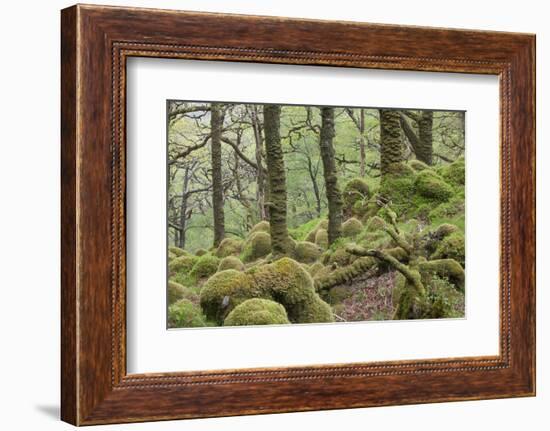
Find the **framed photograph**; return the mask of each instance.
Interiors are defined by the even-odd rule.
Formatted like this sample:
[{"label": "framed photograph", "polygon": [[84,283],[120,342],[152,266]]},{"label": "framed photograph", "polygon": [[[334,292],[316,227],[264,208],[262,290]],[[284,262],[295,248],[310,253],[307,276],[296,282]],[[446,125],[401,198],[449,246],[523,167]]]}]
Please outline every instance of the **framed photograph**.
[{"label": "framed photograph", "polygon": [[535,35],[81,5],[62,10],[62,401],[62,420],[82,425],[528,396],[535,395]]}]

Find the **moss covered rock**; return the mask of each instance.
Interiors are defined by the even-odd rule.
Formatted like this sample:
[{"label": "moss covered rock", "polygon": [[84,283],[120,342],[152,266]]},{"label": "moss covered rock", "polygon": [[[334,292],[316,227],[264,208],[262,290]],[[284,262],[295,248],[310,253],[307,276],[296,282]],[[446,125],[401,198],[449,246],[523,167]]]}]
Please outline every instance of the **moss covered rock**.
[{"label": "moss covered rock", "polygon": [[170,252],[168,252],[168,262],[169,262],[178,257],[179,256],[177,256],[174,254]]},{"label": "moss covered rock", "polygon": [[351,254],[346,251],[345,247],[341,247],[334,250],[329,254],[327,262],[330,265],[337,267],[341,267],[349,265],[356,259],[356,256]]},{"label": "moss covered rock", "polygon": [[327,249],[328,247],[328,233],[326,229],[320,229],[316,232],[314,243],[323,249]]},{"label": "moss covered rock", "polygon": [[252,234],[258,232],[264,232],[269,234],[270,232],[270,224],[269,222],[264,220],[260,222],[253,226],[249,233],[250,234]]},{"label": "moss covered rock", "polygon": [[415,192],[416,171],[408,165],[404,163],[392,163],[388,168],[388,173],[382,176],[381,180],[379,193],[383,200],[391,203],[393,208],[399,214],[403,214],[411,207],[411,198]]},{"label": "moss covered rock", "polygon": [[189,274],[196,279],[200,279],[209,277],[217,271],[220,261],[218,257],[210,254],[206,254],[199,257]]},{"label": "moss covered rock", "polygon": [[182,285],[178,283],[172,281],[168,281],[167,291],[168,299],[168,303],[171,304],[177,301],[178,300],[183,298],[186,292],[186,288]]},{"label": "moss covered rock", "polygon": [[195,256],[196,256],[200,257],[205,255],[209,252],[208,251],[202,248],[200,248],[195,251]]},{"label": "moss covered rock", "polygon": [[430,168],[427,164],[419,160],[413,159],[408,162],[409,166],[415,170],[415,171],[419,172]]},{"label": "moss covered rock", "polygon": [[309,267],[308,271],[311,276],[314,277],[326,267],[321,263],[319,262],[315,262]]},{"label": "moss covered rock", "polygon": [[459,262],[464,268],[465,264],[465,238],[463,233],[459,231],[456,231],[444,237],[439,243],[431,257],[433,259],[453,259]]},{"label": "moss covered rock", "polygon": [[177,257],[169,262],[168,269],[170,274],[182,273],[186,274],[189,273],[199,258],[195,256],[191,256],[183,255],[184,256]]},{"label": "moss covered rock", "polygon": [[449,280],[460,291],[464,292],[465,284],[465,273],[463,267],[455,259],[438,259],[419,263],[418,266],[420,272],[424,283],[429,284],[432,276],[436,275],[441,278]]},{"label": "moss covered rock", "polygon": [[216,251],[216,255],[220,258],[224,258],[228,256],[237,256],[241,253],[243,245],[243,241],[238,238],[224,238],[221,242]]},{"label": "moss covered rock", "polygon": [[328,220],[324,219],[320,221],[319,222],[315,228],[308,233],[305,238],[305,241],[311,242],[315,242],[315,239],[318,231],[322,229],[326,231],[328,228]]},{"label": "moss covered rock", "polygon": [[219,272],[222,271],[229,269],[234,269],[240,271],[244,271],[245,268],[244,265],[238,257],[234,256],[227,256],[220,260],[217,271]]},{"label": "moss covered rock", "polygon": [[338,285],[329,289],[326,298],[331,305],[337,304],[352,296],[353,292],[349,286],[342,285]]},{"label": "moss covered rock", "polygon": [[267,233],[262,231],[258,231],[251,234],[243,245],[242,260],[245,262],[250,262],[263,257],[267,256],[271,251],[271,236]]},{"label": "moss covered rock", "polygon": [[319,258],[323,251],[317,244],[305,241],[300,241],[296,243],[293,253],[293,257],[299,262],[304,263],[313,263]]},{"label": "moss covered rock", "polygon": [[224,326],[264,325],[277,324],[290,324],[285,308],[280,304],[271,300],[257,298],[253,298],[245,301],[235,307],[228,315],[224,321]]},{"label": "moss covered rock", "polygon": [[354,237],[359,234],[360,234],[363,228],[363,225],[361,221],[356,218],[352,217],[345,221],[342,225],[342,232],[343,236],[348,237]]},{"label": "moss covered rock", "polygon": [[170,328],[201,327],[206,326],[206,320],[199,307],[186,299],[182,299],[168,306],[168,325]]},{"label": "moss covered rock", "polygon": [[465,162],[464,158],[459,158],[454,162],[443,166],[438,170],[440,175],[450,184],[457,186],[465,186]]},{"label": "moss covered rock", "polygon": [[169,252],[173,254],[177,257],[179,257],[185,255],[190,255],[190,253],[178,247],[174,246],[170,246],[168,250],[169,250]]},{"label": "moss covered rock", "polygon": [[427,169],[420,172],[417,177],[415,183],[416,192],[423,197],[441,202],[447,202],[453,195],[453,188],[440,176],[432,170]]},{"label": "moss covered rock", "polygon": [[362,208],[370,196],[370,190],[366,181],[361,178],[354,178],[347,183],[343,190],[342,195],[344,203],[344,213],[348,215],[352,215]]}]

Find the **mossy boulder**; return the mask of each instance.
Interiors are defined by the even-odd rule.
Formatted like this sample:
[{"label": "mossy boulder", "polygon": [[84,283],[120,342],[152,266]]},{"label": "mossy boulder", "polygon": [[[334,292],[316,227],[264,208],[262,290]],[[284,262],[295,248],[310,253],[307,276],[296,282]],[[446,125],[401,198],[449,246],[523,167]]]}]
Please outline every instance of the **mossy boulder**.
[{"label": "mossy boulder", "polygon": [[217,273],[210,277],[203,286],[200,295],[200,304],[207,318],[221,325],[228,314],[232,311],[234,307],[248,299],[258,297],[266,297],[258,286],[254,286],[252,278],[247,274],[233,269],[229,269]]},{"label": "mossy boulder", "polygon": [[430,166],[423,162],[419,160],[415,159],[408,161],[409,166],[416,171],[419,172],[430,168]]},{"label": "mossy boulder", "polygon": [[168,265],[168,269],[170,274],[185,274],[189,273],[198,260],[199,258],[195,256],[189,255],[181,255],[183,256],[177,257],[170,261]]},{"label": "mossy boulder", "polygon": [[416,171],[404,162],[390,164],[387,168],[388,172],[382,176],[381,180],[379,193],[382,199],[387,202],[391,202],[393,208],[399,215],[404,213],[411,207],[411,198],[415,192]]},{"label": "mossy boulder", "polygon": [[216,255],[220,258],[224,258],[228,256],[237,256],[241,253],[243,245],[243,241],[238,238],[224,238],[221,242],[216,251]]},{"label": "mossy boulder", "polygon": [[199,257],[189,274],[192,277],[199,279],[208,278],[217,271],[220,261],[218,257],[210,254],[206,254]]},{"label": "mossy boulder", "polygon": [[242,262],[238,257],[234,256],[227,256],[220,260],[217,271],[219,272],[222,271],[229,269],[234,269],[240,271],[244,271],[245,268],[243,263]]},{"label": "mossy boulder", "polygon": [[352,217],[345,221],[342,225],[342,235],[346,237],[354,237],[359,234],[360,234],[363,228],[363,225],[361,221],[356,218]]},{"label": "mossy boulder", "polygon": [[351,264],[357,257],[351,254],[346,251],[345,247],[341,247],[334,250],[328,255],[327,264],[337,267],[343,267]]},{"label": "mossy boulder", "polygon": [[224,321],[224,326],[266,325],[275,324],[290,324],[285,308],[280,304],[271,300],[257,298],[253,298],[245,301],[235,307],[228,315]]},{"label": "mossy boulder", "polygon": [[465,286],[465,272],[460,263],[453,259],[438,259],[419,263],[418,268],[421,274],[424,283],[429,284],[431,277],[435,275],[441,278],[447,279],[460,291],[464,292]]},{"label": "mossy boulder", "polygon": [[305,238],[305,241],[311,242],[315,242],[316,234],[317,236],[318,231],[322,229],[326,231],[328,228],[328,220],[324,219],[320,221],[319,222],[314,229],[309,232]]},{"label": "mossy boulder", "polygon": [[250,262],[263,257],[267,256],[271,251],[271,236],[267,233],[262,231],[258,231],[251,234],[248,238],[244,244],[243,248],[242,257],[243,262]]},{"label": "mossy boulder", "polygon": [[309,267],[308,271],[311,276],[314,277],[326,267],[321,263],[319,262],[315,262]]},{"label": "mossy boulder", "polygon": [[269,234],[270,232],[270,224],[269,222],[264,220],[260,222],[253,226],[248,235],[258,232],[264,232]]},{"label": "mossy boulder", "polygon": [[327,249],[328,247],[328,233],[326,229],[320,229],[316,232],[314,243],[323,249]]},{"label": "mossy boulder", "polygon": [[450,184],[457,186],[465,186],[465,162],[464,158],[460,158],[455,161],[449,164],[443,166],[438,170],[440,175]]},{"label": "mossy boulder", "polygon": [[366,181],[359,177],[350,180],[345,186],[342,193],[342,197],[344,202],[344,206],[346,210],[351,211],[356,202],[361,201],[366,201],[370,196],[370,190],[368,185]]},{"label": "mossy boulder", "polygon": [[170,252],[168,252],[168,262],[169,262],[179,256],[177,256],[174,254]]},{"label": "mossy boulder", "polygon": [[169,252],[173,254],[177,257],[179,257],[185,255],[190,255],[190,253],[178,247],[174,246],[170,246],[168,250],[169,250]]},{"label": "mossy boulder", "polygon": [[454,218],[457,216],[464,215],[465,207],[465,200],[463,194],[457,194],[453,196],[446,202],[441,203],[434,208],[430,208],[427,214],[429,219],[433,221],[441,219],[449,219]]},{"label": "mossy boulder", "polygon": [[186,299],[182,299],[168,306],[168,326],[171,328],[203,327],[207,325],[206,320],[199,307]]},{"label": "mossy boulder", "polygon": [[178,283],[172,281],[168,281],[167,291],[168,299],[168,303],[171,304],[177,301],[178,300],[183,298],[186,292],[186,288],[182,285]]},{"label": "mossy boulder", "polygon": [[431,169],[427,169],[420,172],[417,177],[415,183],[416,192],[421,196],[430,199],[441,202],[447,202],[453,195],[453,188],[440,176]]},{"label": "mossy boulder", "polygon": [[464,234],[460,231],[456,231],[444,237],[439,243],[433,254],[431,256],[432,259],[453,259],[459,262],[464,268],[465,264],[465,239]]},{"label": "mossy boulder", "polygon": [[196,256],[200,257],[205,255],[209,252],[208,251],[202,248],[200,248],[195,251],[195,256]]},{"label": "mossy boulder", "polygon": [[351,290],[349,286],[342,285],[338,285],[329,289],[326,298],[329,303],[333,305],[340,303],[353,295],[353,291]]},{"label": "mossy boulder", "polygon": [[296,261],[303,263],[313,263],[319,258],[323,251],[317,244],[305,241],[300,241],[296,243],[293,253],[293,256]]}]

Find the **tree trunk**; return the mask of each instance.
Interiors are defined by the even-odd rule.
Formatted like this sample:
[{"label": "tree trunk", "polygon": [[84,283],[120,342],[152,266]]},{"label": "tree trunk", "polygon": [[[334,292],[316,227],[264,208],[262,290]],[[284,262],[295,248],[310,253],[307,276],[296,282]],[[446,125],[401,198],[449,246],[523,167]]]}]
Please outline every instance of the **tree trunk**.
[{"label": "tree trunk", "polygon": [[392,164],[400,162],[403,160],[403,152],[401,138],[400,115],[397,110],[381,109],[379,110],[380,118],[380,162],[382,175],[389,173],[389,169]]},{"label": "tree trunk", "polygon": [[433,123],[433,111],[422,111],[418,122],[419,140],[419,145],[418,150],[416,153],[416,158],[421,161],[431,166],[433,162],[432,158],[433,148],[433,137],[432,133]]},{"label": "tree trunk", "polygon": [[222,169],[221,138],[223,123],[223,116],[220,105],[213,103],[211,107],[211,148],[212,170],[212,185],[213,189],[212,198],[214,233],[214,239],[213,243],[214,247],[218,246],[225,236],[224,213],[224,203],[222,177]]},{"label": "tree trunk", "polygon": [[320,136],[320,151],[323,164],[325,183],[329,214],[328,215],[328,240],[330,245],[341,236],[342,216],[342,210],[343,204],[341,194],[338,185],[335,161],[335,153],[333,145],[333,139],[335,135],[334,122],[334,108],[323,107],[321,111],[322,120]]},{"label": "tree trunk", "polygon": [[288,234],[286,215],[287,215],[286,184],[285,168],[280,136],[280,116],[281,110],[280,106],[274,105],[264,105],[263,109],[264,117],[264,127],[266,151],[266,158],[269,189],[269,204],[270,228],[273,257],[280,257],[288,254],[290,249],[290,242]]},{"label": "tree trunk", "polygon": [[359,125],[360,139],[359,146],[360,144],[360,176],[364,178],[366,171],[366,146],[364,133],[365,131],[365,113],[363,108],[361,108],[360,111]]},{"label": "tree trunk", "polygon": [[259,216],[260,220],[265,220],[268,218],[265,204],[266,200],[266,196],[265,171],[264,173],[262,158],[263,160],[262,151],[263,142],[261,126],[258,118],[256,105],[253,105],[250,109],[250,113],[255,139],[255,153],[256,163],[258,167],[257,172],[257,185],[256,196]]},{"label": "tree trunk", "polygon": [[311,180],[315,198],[316,204],[316,209],[317,217],[321,217],[321,196],[318,184],[317,185],[316,174],[314,170],[312,161],[310,157],[309,156],[307,157],[308,171]]},{"label": "tree trunk", "polygon": [[177,241],[178,247],[184,249],[186,244],[186,233],[187,209],[188,197],[187,190],[188,192],[189,174],[189,170],[187,167],[185,170],[182,191],[182,199],[180,207],[180,226],[178,242]]}]

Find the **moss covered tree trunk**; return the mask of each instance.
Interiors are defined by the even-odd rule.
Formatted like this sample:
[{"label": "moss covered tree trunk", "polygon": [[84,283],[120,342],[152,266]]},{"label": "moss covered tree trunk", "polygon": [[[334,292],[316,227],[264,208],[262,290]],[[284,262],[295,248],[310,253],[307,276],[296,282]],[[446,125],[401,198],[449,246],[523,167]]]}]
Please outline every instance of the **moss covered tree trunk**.
[{"label": "moss covered tree trunk", "polygon": [[268,218],[265,204],[266,200],[266,196],[265,171],[263,167],[263,161],[262,149],[263,145],[262,126],[258,117],[258,109],[257,105],[251,105],[249,111],[253,128],[255,141],[255,153],[256,163],[258,167],[257,172],[257,183],[256,196],[258,208],[258,212],[260,220],[265,220]]},{"label": "moss covered tree trunk", "polygon": [[180,230],[178,231],[179,235],[176,243],[178,247],[184,249],[186,245],[186,224],[187,218],[188,196],[189,175],[189,168],[186,168],[184,172],[184,177],[182,185],[182,197],[180,207],[180,222],[179,224]]},{"label": "moss covered tree trunk", "polygon": [[290,241],[288,236],[287,221],[287,201],[285,168],[280,136],[280,118],[281,110],[280,106],[274,105],[264,105],[263,109],[264,119],[264,128],[266,152],[266,159],[269,190],[269,201],[268,206],[269,210],[272,253],[274,257],[280,257],[288,254],[290,250]]},{"label": "moss covered tree trunk", "polygon": [[341,236],[342,224],[342,211],[343,203],[341,193],[339,189],[335,161],[335,153],[333,143],[333,139],[335,135],[334,118],[334,108],[323,107],[321,110],[322,121],[320,135],[320,151],[323,165],[326,193],[328,204],[328,240],[329,244],[333,244],[335,240]]},{"label": "moss covered tree trunk", "polygon": [[383,175],[390,173],[390,168],[392,164],[401,162],[403,159],[403,152],[401,138],[400,115],[398,110],[381,109],[379,110],[380,118],[380,163],[382,176]]},{"label": "moss covered tree trunk", "polygon": [[360,110],[359,125],[360,139],[359,143],[360,149],[360,175],[362,178],[365,177],[366,171],[366,150],[365,135],[364,137],[365,131],[365,111],[362,107]]},{"label": "moss covered tree trunk", "polygon": [[419,117],[418,123],[419,145],[416,154],[416,158],[428,165],[432,165],[433,161],[432,159],[433,149],[433,111],[422,111]]},{"label": "moss covered tree trunk", "polygon": [[223,183],[222,185],[222,168],[221,139],[223,123],[223,114],[220,105],[213,103],[211,107],[211,138],[212,182],[213,191],[212,196],[214,235],[213,246],[217,247],[223,239],[225,235],[224,214]]}]

